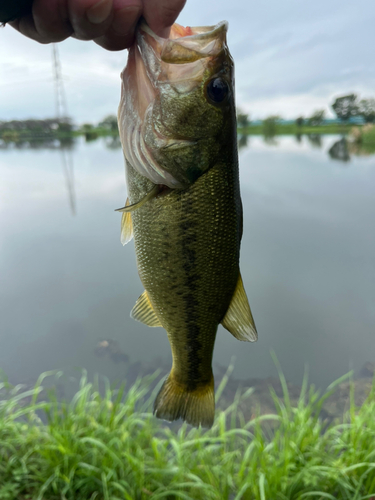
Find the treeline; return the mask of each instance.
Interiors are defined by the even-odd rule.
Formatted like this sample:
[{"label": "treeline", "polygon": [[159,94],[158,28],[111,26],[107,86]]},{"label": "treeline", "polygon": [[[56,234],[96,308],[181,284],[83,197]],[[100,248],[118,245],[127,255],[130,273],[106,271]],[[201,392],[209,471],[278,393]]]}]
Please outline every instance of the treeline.
[{"label": "treeline", "polygon": [[109,135],[118,136],[118,130],[117,117],[114,115],[109,115],[97,124],[85,123],[79,126],[75,125],[70,118],[31,119],[23,120],[0,121],[0,140],[3,144],[12,143],[21,144],[27,142],[31,142],[35,143],[40,142],[46,143],[55,141],[57,140],[61,142],[68,139],[73,140],[75,136],[83,135],[87,141],[93,140],[100,136],[105,136]]},{"label": "treeline", "polygon": [[[364,98],[360,99],[356,94],[349,94],[343,96],[337,97],[331,105],[331,107],[340,123],[344,125],[349,124],[355,118],[361,120],[365,123],[375,123],[375,98]],[[296,128],[309,127],[317,127],[326,123],[326,113],[325,109],[315,110],[310,117],[299,116],[295,121]],[[282,117],[276,114],[267,117],[261,122],[265,133],[276,133],[277,126],[281,124],[285,127],[289,125],[282,123]],[[251,126],[255,127],[260,125],[251,122],[249,115],[238,109],[237,112],[237,121],[238,127],[242,129]]]},{"label": "treeline", "polygon": [[339,120],[343,121],[347,121],[354,117],[362,117],[365,123],[375,123],[375,98],[367,98],[359,100],[357,94],[350,94],[344,96],[338,97],[331,106],[336,115]]},{"label": "treeline", "polygon": [[69,118],[64,118],[60,119],[52,118],[53,119],[36,120],[38,119],[0,121],[0,138],[6,142],[22,142],[34,138],[44,140],[53,140],[57,137],[71,134],[73,128],[73,124]]}]

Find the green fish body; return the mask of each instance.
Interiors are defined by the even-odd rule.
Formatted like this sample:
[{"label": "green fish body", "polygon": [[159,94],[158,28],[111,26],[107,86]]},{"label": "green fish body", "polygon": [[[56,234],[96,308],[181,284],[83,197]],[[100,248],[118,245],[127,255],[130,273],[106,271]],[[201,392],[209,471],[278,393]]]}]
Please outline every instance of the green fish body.
[{"label": "green fish body", "polygon": [[[239,267],[239,256],[242,231],[242,209],[239,185],[235,115],[232,95],[223,97],[222,87],[218,93],[211,93],[214,99],[219,97],[223,118],[212,137],[207,131],[207,126],[184,125],[184,112],[180,111],[181,128],[176,117],[177,127],[166,126],[165,114],[160,116],[160,109],[165,109],[160,95],[155,90],[152,121],[145,115],[141,123],[149,120],[160,142],[164,140],[160,149],[151,147],[157,142],[142,125],[148,156],[157,157],[157,174],[145,172],[137,163],[146,148],[141,144],[136,158],[125,149],[133,144],[129,140],[129,103],[122,101],[119,111],[120,131],[125,151],[128,198],[122,221],[122,240],[125,244],[134,235],[138,271],[145,290],[132,310],[132,317],[150,326],[162,326],[167,332],[172,351],[173,366],[155,401],[154,410],[156,416],[170,421],[182,418],[192,425],[210,427],[214,419],[214,381],[212,371],[212,359],[217,327],[221,322],[237,339],[253,341],[258,337],[241,279]],[[196,111],[199,101],[208,98],[199,83],[187,92],[190,97],[189,118],[196,113],[198,122],[205,113],[203,106]],[[212,68],[206,69],[204,78],[211,83],[213,71],[217,82],[218,71],[229,58],[223,42]],[[188,64],[185,59],[194,59],[189,45],[187,54],[178,46],[168,52],[168,66],[173,58],[170,54],[174,50],[183,62],[173,64]],[[204,146],[199,145],[199,133],[203,127]],[[233,73],[224,66],[223,78]],[[224,92],[231,90],[223,84]],[[155,178],[161,172],[164,178]],[[198,32],[195,42],[200,43]],[[184,28],[177,26],[181,33]]]}]

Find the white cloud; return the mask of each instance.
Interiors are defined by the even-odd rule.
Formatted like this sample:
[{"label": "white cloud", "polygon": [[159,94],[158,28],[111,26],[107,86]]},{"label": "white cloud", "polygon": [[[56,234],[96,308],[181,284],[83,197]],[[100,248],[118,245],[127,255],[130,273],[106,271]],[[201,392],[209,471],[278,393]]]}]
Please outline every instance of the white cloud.
[{"label": "white cloud", "polygon": [[[187,25],[213,24],[223,19],[229,20],[229,45],[236,63],[237,102],[255,117],[263,117],[277,113],[286,118],[309,114],[317,108],[328,109],[334,95],[353,91],[363,95],[374,95],[375,71],[373,60],[375,10],[372,0],[332,0],[328,2],[320,0],[310,3],[293,0],[250,3],[246,0],[234,0],[230,5],[223,0],[203,3],[199,0],[188,0],[178,22]],[[0,29],[0,119],[53,116],[55,108],[52,72],[51,47],[38,44],[25,38],[10,28]],[[98,121],[108,113],[116,113],[120,92],[119,75],[126,61],[126,51],[114,53],[105,51],[93,43],[71,39],[59,44],[69,112],[77,122]]]}]

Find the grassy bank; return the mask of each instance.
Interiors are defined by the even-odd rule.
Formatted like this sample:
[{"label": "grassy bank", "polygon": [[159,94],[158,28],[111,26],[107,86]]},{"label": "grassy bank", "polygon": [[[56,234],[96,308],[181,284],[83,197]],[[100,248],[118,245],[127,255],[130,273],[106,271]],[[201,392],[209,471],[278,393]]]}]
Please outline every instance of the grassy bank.
[{"label": "grassy bank", "polygon": [[350,146],[351,152],[355,153],[364,154],[370,155],[375,153],[375,126],[371,124],[368,124],[362,127],[353,127],[350,132],[351,143]]},{"label": "grassy bank", "polygon": [[[22,129],[23,130],[0,130],[0,139],[7,143],[14,143],[19,144],[27,142],[39,142],[58,141],[65,142],[81,136],[85,137],[86,141],[90,141],[95,140],[100,137],[118,137],[118,130],[110,130],[105,127],[85,125],[78,129],[69,131],[57,129],[50,129],[46,131]],[[332,134],[345,135],[350,133],[353,128],[353,125],[333,124],[326,124],[315,126],[303,126],[299,127],[293,123],[289,124],[279,123],[267,124],[263,123],[258,125],[250,125],[247,127],[238,128],[239,135],[263,135],[267,136],[282,135],[315,135]],[[367,144],[373,146],[375,143],[375,133],[363,133],[364,140]],[[361,130],[361,127],[355,127],[356,129]]]},{"label": "grassy bank", "polygon": [[[280,374],[285,396],[282,400],[273,395],[278,414],[254,416],[247,422],[239,411],[239,403],[251,396],[251,389],[241,396],[237,395],[232,405],[224,411],[218,411],[213,428],[209,431],[192,429],[185,425],[172,430],[152,417],[150,409],[154,394],[150,394],[151,379],[143,379],[126,393],[106,387],[104,396],[83,376],[78,392],[69,403],[58,403],[52,396],[46,401],[38,402],[43,376],[33,390],[22,394],[15,388],[8,388],[8,396],[0,402],[0,499],[70,500],[165,499],[259,500],[328,499],[362,500],[371,498],[375,491],[375,386],[361,408],[355,408],[353,393],[350,410],[341,421],[328,424],[320,418],[322,405],[339,381],[322,396],[304,382],[298,404],[290,405],[285,379]],[[226,382],[225,376],[217,391],[218,400]],[[2,392],[6,391],[6,384],[2,384]]]},{"label": "grassy bank", "polygon": [[369,127],[368,125],[365,129],[364,127],[361,137],[361,146],[366,149],[371,153],[375,153],[375,126]]},{"label": "grassy bank", "polygon": [[[304,126],[298,127],[295,123],[288,124],[276,123],[273,131],[274,135],[320,134],[348,134],[353,126],[354,125],[332,124],[328,124],[316,126]],[[239,129],[239,133],[250,135],[265,135],[266,130],[264,123],[259,125],[251,125],[245,128]]]}]

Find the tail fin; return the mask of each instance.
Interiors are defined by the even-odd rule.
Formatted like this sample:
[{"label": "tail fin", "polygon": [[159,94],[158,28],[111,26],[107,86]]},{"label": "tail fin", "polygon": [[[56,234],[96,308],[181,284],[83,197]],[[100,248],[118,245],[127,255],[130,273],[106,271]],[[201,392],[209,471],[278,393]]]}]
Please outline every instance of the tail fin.
[{"label": "tail fin", "polygon": [[205,385],[193,390],[188,390],[188,388],[174,381],[170,373],[160,390],[154,402],[154,413],[157,418],[173,421],[181,418],[190,424],[196,427],[200,426],[209,428],[213,425],[215,409],[214,384],[213,375],[210,381]]}]

